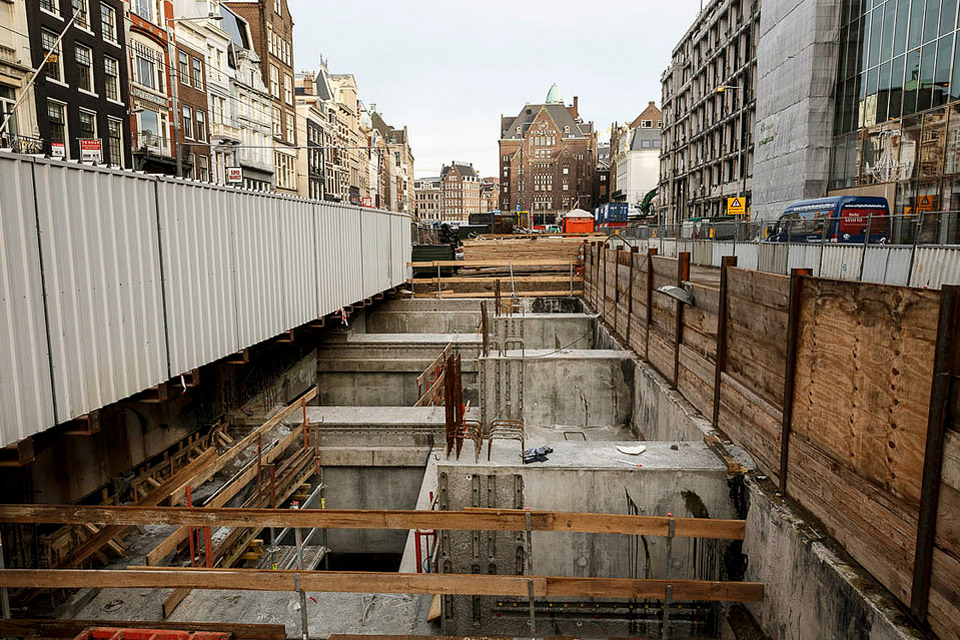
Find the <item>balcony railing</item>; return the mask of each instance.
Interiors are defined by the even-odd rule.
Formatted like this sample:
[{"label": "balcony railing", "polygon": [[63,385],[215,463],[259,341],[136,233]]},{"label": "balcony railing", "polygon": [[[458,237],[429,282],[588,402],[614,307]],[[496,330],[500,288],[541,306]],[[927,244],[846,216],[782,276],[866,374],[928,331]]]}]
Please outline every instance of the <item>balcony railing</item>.
[{"label": "balcony railing", "polygon": [[[28,154],[43,154],[45,151],[45,144],[43,139],[27,136],[18,135],[4,132],[0,136],[0,148],[4,149],[8,149],[15,153]],[[2,115],[0,115],[0,121],[2,121]]]},{"label": "balcony railing", "polygon": [[0,62],[3,62],[13,64],[18,64],[18,60],[17,53],[16,49],[2,45],[0,45]]},{"label": "balcony railing", "polygon": [[241,132],[239,128],[214,121],[211,125],[211,137],[226,140],[232,140],[241,141]]}]

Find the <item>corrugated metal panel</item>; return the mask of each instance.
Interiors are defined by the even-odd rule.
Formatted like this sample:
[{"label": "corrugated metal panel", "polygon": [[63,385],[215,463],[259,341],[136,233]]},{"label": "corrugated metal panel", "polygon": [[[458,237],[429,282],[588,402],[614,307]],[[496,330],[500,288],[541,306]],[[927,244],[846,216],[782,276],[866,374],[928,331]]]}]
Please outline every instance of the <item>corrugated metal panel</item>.
[{"label": "corrugated metal panel", "polygon": [[319,284],[319,298],[318,317],[324,316],[343,306],[342,281],[342,261],[340,257],[340,230],[341,222],[339,210],[333,205],[329,203],[323,203],[315,206],[317,231],[317,242],[319,249],[319,253],[316,266]]},{"label": "corrugated metal panel", "polygon": [[49,327],[58,423],[66,421],[162,382],[169,377],[163,318],[154,180],[142,176],[80,166],[71,163],[39,161],[35,165],[39,222],[42,240],[42,265],[46,282]]},{"label": "corrugated metal panel", "polygon": [[363,258],[365,245],[368,253],[375,244],[372,239],[368,242],[362,237],[361,228],[361,208],[351,206],[341,206],[340,214],[341,218],[341,261],[343,265],[344,304],[349,304],[363,300]]},{"label": "corrugated metal panel", "polygon": [[739,268],[756,270],[758,266],[758,244],[754,243],[736,243],[734,255],[737,255],[737,264]]},{"label": "corrugated metal panel", "polygon": [[906,246],[874,246],[867,246],[864,257],[861,280],[864,282],[881,283],[904,286],[908,283],[911,255],[914,247]]},{"label": "corrugated metal panel", "polygon": [[390,288],[389,270],[391,245],[389,236],[390,230],[390,217],[387,213],[374,210],[364,209],[360,214],[363,241],[368,247],[375,246],[378,250],[365,254],[362,266],[363,276],[363,298],[369,298],[383,290]]},{"label": "corrugated metal panel", "polygon": [[960,248],[952,247],[917,247],[910,279],[910,286],[934,288],[938,289],[944,284],[960,284]]},{"label": "corrugated metal panel", "polygon": [[712,265],[713,251],[712,242],[709,240],[695,240],[693,243],[693,249],[691,259],[692,263],[697,265],[706,266]]},{"label": "corrugated metal panel", "polygon": [[224,203],[228,196],[220,190],[168,180],[160,180],[157,184],[166,312],[170,350],[170,374],[175,376],[235,352],[242,348],[237,332],[236,295],[236,256],[233,245],[234,226],[233,214]]},{"label": "corrugated metal panel", "polygon": [[661,239],[660,250],[659,248],[658,254],[662,256],[676,258],[678,254],[677,251],[677,240],[673,239]]},{"label": "corrugated metal panel", "polygon": [[820,276],[830,278],[855,281],[859,279],[864,248],[860,245],[825,245],[823,249]]},{"label": "corrugated metal panel", "polygon": [[788,245],[781,243],[767,243],[765,242],[758,245],[758,270],[766,272],[780,274],[782,275],[787,273]]},{"label": "corrugated metal panel", "polygon": [[0,373],[0,447],[9,444],[55,425],[55,421],[44,313],[32,172],[33,162],[0,153],[0,277]]},{"label": "corrugated metal panel", "polygon": [[316,219],[315,204],[303,200],[285,199],[279,201],[279,232],[281,243],[280,259],[283,266],[282,295],[284,310],[283,325],[289,329],[317,319],[319,283],[316,263],[319,253],[316,241]]},{"label": "corrugated metal panel", "polygon": [[789,244],[787,252],[787,261],[785,273],[789,274],[793,268],[804,268],[811,269],[814,276],[819,275],[821,251],[821,245],[817,244]]},{"label": "corrugated metal panel", "polygon": [[253,345],[276,335],[290,328],[284,324],[284,299],[278,281],[282,273],[278,240],[280,224],[278,200],[270,196],[245,193],[230,194],[228,207],[232,208],[235,228],[233,235],[236,255],[236,290],[238,339],[243,346]]},{"label": "corrugated metal panel", "polygon": [[734,255],[734,246],[732,242],[720,241],[713,241],[712,245],[711,266],[719,266],[721,263],[722,256],[727,256]]}]

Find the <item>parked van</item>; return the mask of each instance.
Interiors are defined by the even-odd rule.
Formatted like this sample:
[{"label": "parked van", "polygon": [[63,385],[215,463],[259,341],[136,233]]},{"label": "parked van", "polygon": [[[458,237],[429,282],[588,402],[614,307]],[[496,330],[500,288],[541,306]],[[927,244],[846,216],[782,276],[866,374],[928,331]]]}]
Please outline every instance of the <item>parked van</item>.
[{"label": "parked van", "polygon": [[789,205],[779,218],[768,240],[772,242],[820,243],[824,241],[834,243],[863,243],[865,234],[869,233],[869,243],[882,243],[888,241],[890,230],[890,214],[887,200],[882,197],[852,196],[839,196],[799,201]]}]

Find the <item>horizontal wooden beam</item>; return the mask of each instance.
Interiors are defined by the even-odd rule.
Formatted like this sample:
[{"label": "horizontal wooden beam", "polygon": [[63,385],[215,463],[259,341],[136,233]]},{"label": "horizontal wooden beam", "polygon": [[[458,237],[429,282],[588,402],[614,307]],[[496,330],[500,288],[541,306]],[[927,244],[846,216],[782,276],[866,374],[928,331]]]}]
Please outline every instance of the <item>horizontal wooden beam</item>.
[{"label": "horizontal wooden beam", "polygon": [[93,627],[126,628],[145,628],[161,630],[176,630],[192,632],[230,632],[235,640],[286,640],[285,626],[281,624],[260,624],[205,622],[133,621],[101,620],[51,619],[18,619],[0,619],[0,638],[66,638],[73,639],[86,629]]},{"label": "horizontal wooden beam", "polygon": [[[438,297],[438,292],[423,292],[414,294],[413,298],[464,298],[468,299],[473,298],[492,298],[496,297],[496,292],[490,291],[466,292],[461,292],[445,290],[440,293]],[[516,292],[516,296],[521,298],[540,297],[561,297],[582,296],[583,292],[582,289],[575,289],[571,292],[567,289],[562,289],[551,291],[527,291],[521,290]],[[504,291],[501,295],[502,299],[511,297],[510,292]]]},{"label": "horizontal wooden beam", "polygon": [[527,513],[530,517],[532,530],[637,535],[668,536],[671,520],[677,537],[744,540],[745,521],[701,518],[676,518],[660,516],[488,509],[464,511],[308,509],[303,510],[239,508],[219,508],[59,505],[28,504],[18,505],[0,505],[0,522],[123,525],[177,525],[181,526],[382,529],[429,529],[479,531],[524,531]]},{"label": "horizontal wooden beam", "polygon": [[579,264],[578,258],[569,259],[523,259],[511,260],[507,259],[493,260],[455,260],[415,262],[407,263],[410,267],[417,268],[455,267],[470,268],[501,267],[506,269],[512,266],[516,268],[527,267],[568,267],[572,264]]},{"label": "horizontal wooden beam", "polygon": [[265,591],[293,591],[299,588],[307,592],[432,594],[528,597],[528,586],[533,585],[533,595],[537,597],[591,597],[625,599],[665,599],[668,585],[672,587],[671,598],[676,601],[711,601],[760,602],[764,596],[763,583],[680,580],[639,580],[633,579],[526,576],[508,575],[309,571],[305,572],[244,569],[185,569],[169,567],[137,568],[123,570],[78,570],[14,569],[0,570],[0,588],[181,588]]}]

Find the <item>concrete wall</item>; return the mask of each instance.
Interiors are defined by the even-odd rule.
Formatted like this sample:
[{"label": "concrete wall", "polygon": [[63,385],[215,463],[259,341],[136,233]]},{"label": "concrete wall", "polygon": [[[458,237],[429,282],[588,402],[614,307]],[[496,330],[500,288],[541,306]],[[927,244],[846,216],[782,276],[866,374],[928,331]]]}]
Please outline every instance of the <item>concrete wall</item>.
[{"label": "concrete wall", "polygon": [[[367,333],[476,333],[480,324],[480,302],[476,300],[399,299],[385,301],[367,311],[364,323],[356,323]],[[489,306],[492,310],[492,300]]]},{"label": "concrete wall", "polygon": [[[619,452],[613,442],[557,442],[547,462],[521,466],[513,450],[495,449],[493,464],[474,465],[468,455],[459,461],[441,460],[437,466],[441,506],[453,510],[472,506],[543,509],[584,512],[731,518],[735,512],[727,481],[726,467],[701,443],[650,442],[646,451],[635,458]],[[722,574],[728,543],[720,541],[674,539],[670,572],[666,565],[666,538],[551,532],[533,532],[533,574],[540,575],[694,579],[718,579]],[[440,567],[442,572],[526,573],[523,535],[510,532],[445,532],[441,537]],[[478,618],[485,634],[522,634],[526,618],[495,616],[496,598],[445,598],[443,633],[470,634]],[[566,620],[552,619],[548,626],[552,634],[582,636],[629,633],[627,626],[605,619],[595,623],[590,615],[575,615]]]},{"label": "concrete wall", "polygon": [[710,420],[703,416],[676,390],[670,388],[670,383],[659,372],[637,360],[633,360],[635,368],[633,391],[633,404],[631,416],[631,427],[640,440],[693,441],[702,442],[704,435],[714,432]]},{"label": "concrete wall", "polygon": [[757,48],[756,126],[753,136],[755,151],[752,212],[753,220],[775,219],[786,204],[799,199],[824,196],[827,192],[834,117],[834,90],[837,65],[839,30],[839,0],[763,0]]},{"label": "concrete wall", "polygon": [[[525,349],[593,349],[593,330],[594,318],[584,314],[553,313],[491,317],[490,322],[491,349],[503,344],[505,338],[522,337]],[[518,348],[518,344],[512,343],[506,348]]]},{"label": "concrete wall", "polygon": [[[423,467],[398,466],[323,466],[323,482],[328,486],[325,490],[326,506],[331,509],[411,509],[415,507],[423,477]],[[407,539],[407,532],[402,530],[353,529],[330,529],[327,533],[327,546],[335,553],[402,553]],[[425,456],[420,456],[420,462],[424,461]]]},{"label": "concrete wall", "polygon": [[[496,417],[522,418],[529,427],[569,425],[574,426],[615,426],[629,423],[631,409],[633,365],[626,352],[602,350],[527,350],[523,357],[520,351],[508,351],[506,357],[493,353],[481,360],[482,411],[485,423]],[[522,390],[519,384],[522,375]]]},{"label": "concrete wall", "polygon": [[747,608],[762,631],[772,640],[845,640],[851,638],[877,640],[897,640],[926,637],[907,622],[895,600],[879,583],[840,549],[818,525],[801,516],[780,498],[775,497],[773,485],[746,478],[747,529],[743,550],[748,559],[744,579],[765,583],[766,597],[762,603],[748,604]]},{"label": "concrete wall", "polygon": [[416,379],[451,342],[462,356],[464,397],[476,404],[476,385],[481,336],[474,334],[369,334],[348,332],[336,334],[320,348],[318,368],[319,404],[324,405],[357,406],[412,406],[419,398]]}]

